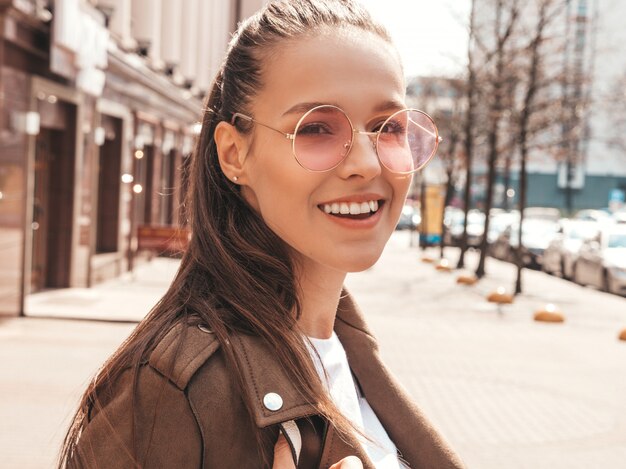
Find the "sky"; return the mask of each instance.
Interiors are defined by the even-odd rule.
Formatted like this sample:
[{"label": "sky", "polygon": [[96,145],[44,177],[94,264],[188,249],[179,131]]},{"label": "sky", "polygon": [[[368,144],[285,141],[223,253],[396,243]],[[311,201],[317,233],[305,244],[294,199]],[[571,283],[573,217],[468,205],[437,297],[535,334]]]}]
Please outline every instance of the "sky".
[{"label": "sky", "polygon": [[407,77],[422,75],[457,76],[463,73],[467,52],[467,25],[469,17],[470,0],[360,0],[368,9],[373,17],[385,25],[390,32],[402,57]]}]

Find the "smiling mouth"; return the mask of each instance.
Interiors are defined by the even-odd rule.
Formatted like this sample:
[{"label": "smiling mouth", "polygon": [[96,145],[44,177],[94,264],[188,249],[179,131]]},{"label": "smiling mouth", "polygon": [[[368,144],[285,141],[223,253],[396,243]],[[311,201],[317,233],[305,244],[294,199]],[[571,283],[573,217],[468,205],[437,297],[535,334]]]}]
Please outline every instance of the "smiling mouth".
[{"label": "smiling mouth", "polygon": [[318,208],[330,216],[334,216],[339,218],[356,219],[356,220],[369,218],[379,211],[384,204],[384,200],[369,200],[371,201],[357,202],[340,202],[318,205]]}]

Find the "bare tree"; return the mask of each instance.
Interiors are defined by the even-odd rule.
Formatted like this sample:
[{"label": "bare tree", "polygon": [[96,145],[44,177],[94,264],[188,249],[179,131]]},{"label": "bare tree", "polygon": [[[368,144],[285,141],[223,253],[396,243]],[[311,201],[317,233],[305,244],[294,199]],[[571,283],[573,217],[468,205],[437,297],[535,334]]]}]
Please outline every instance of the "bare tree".
[{"label": "bare tree", "polygon": [[[517,145],[516,132],[508,132],[509,138],[503,145],[504,162],[503,187],[504,191],[503,204],[502,208],[506,211],[511,209],[508,192],[511,187],[511,174],[513,161],[518,149]],[[516,96],[519,86],[519,80],[514,75],[510,78],[506,88],[505,99],[505,120],[506,118],[505,126],[513,129],[516,125],[515,120],[516,116],[513,110]]]},{"label": "bare tree", "polygon": [[480,258],[475,273],[478,278],[485,276],[485,261],[487,253],[490,218],[490,213],[493,201],[493,192],[495,180],[495,174],[498,156],[498,148],[503,110],[505,88],[509,77],[506,63],[510,60],[509,51],[510,44],[514,36],[515,29],[518,25],[521,4],[521,0],[495,0],[495,17],[493,33],[493,56],[495,63],[490,78],[490,97],[488,106],[489,114],[489,128],[487,138],[488,142],[487,181],[485,207],[485,220],[483,234],[480,245]]},{"label": "bare tree", "polygon": [[457,264],[457,268],[464,268],[465,264],[465,254],[468,248],[467,229],[467,222],[471,201],[471,192],[473,160],[473,141],[475,106],[477,87],[477,74],[474,62],[474,55],[472,50],[476,36],[475,7],[475,0],[472,0],[470,15],[469,30],[467,75],[466,94],[466,107],[464,127],[464,146],[465,168],[464,207],[464,223],[461,241],[459,258]]},{"label": "bare tree", "polygon": [[[559,28],[558,19],[571,20],[566,11],[572,0],[479,0],[480,14],[476,16],[474,4],[470,20],[470,39],[465,143],[469,156],[467,172],[465,224],[467,224],[473,161],[484,156],[487,170],[484,207],[485,219],[480,247],[480,257],[475,273],[478,278],[484,276],[490,226],[490,214],[494,201],[495,172],[504,168],[505,194],[510,185],[510,173],[515,170],[519,157],[520,183],[518,196],[521,221],[518,233],[518,250],[522,249],[523,216],[527,194],[527,163],[531,153],[543,159],[563,158],[580,140],[580,122],[572,120],[572,110],[585,109],[587,96],[583,92],[584,76],[579,62],[575,62],[577,76],[569,77],[567,67],[563,68],[568,58],[564,56],[568,49],[578,47],[567,43],[571,38]],[[519,250],[515,256],[518,271],[515,291],[521,292],[522,263]],[[465,237],[458,266],[463,268],[466,243]],[[569,83],[562,92],[558,83]],[[564,132],[562,122],[567,122],[568,132]],[[576,85],[573,94],[571,82]]]},{"label": "bare tree", "polygon": [[546,57],[544,51],[547,30],[553,21],[561,15],[564,5],[563,0],[536,0],[538,11],[534,31],[530,39],[528,46],[523,48],[529,56],[525,78],[522,82],[523,92],[517,137],[520,154],[520,179],[519,206],[520,216],[516,257],[517,273],[515,287],[515,294],[522,293],[522,273],[523,267],[522,256],[523,242],[522,238],[524,218],[524,210],[526,206],[527,178],[527,164],[530,141],[533,136],[533,130],[531,126],[531,121],[535,115],[546,107],[536,107],[536,99],[542,87],[550,81],[542,81],[546,73],[544,69]]}]

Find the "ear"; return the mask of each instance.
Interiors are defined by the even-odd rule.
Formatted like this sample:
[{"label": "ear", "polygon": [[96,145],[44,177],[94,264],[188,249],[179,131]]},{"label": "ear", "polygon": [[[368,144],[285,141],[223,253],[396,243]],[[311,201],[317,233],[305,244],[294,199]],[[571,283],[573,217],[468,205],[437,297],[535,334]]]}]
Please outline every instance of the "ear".
[{"label": "ear", "polygon": [[243,167],[248,148],[247,141],[237,130],[232,124],[223,121],[217,124],[214,134],[214,138],[218,155],[220,167],[227,178],[232,181],[236,180],[239,185],[245,181]]}]

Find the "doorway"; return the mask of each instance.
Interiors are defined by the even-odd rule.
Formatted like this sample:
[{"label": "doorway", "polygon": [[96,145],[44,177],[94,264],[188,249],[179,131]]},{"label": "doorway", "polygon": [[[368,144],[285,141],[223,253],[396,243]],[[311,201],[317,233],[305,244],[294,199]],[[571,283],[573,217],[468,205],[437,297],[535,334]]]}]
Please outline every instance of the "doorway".
[{"label": "doorway", "polygon": [[[70,283],[72,234],[73,219],[75,143],[73,130],[76,125],[68,125],[67,129],[49,128],[42,128],[36,139],[34,174],[34,187],[33,218],[31,223],[32,235],[31,278],[31,293],[50,288],[60,288],[69,287]],[[75,121],[75,115],[66,104],[63,114],[68,118],[61,121],[68,124]]]},{"label": "doorway", "polygon": [[116,252],[118,251],[120,203],[121,169],[122,141],[122,119],[102,115],[102,125],[105,130],[105,142],[100,148],[98,164],[98,183],[96,249],[96,254]]}]

